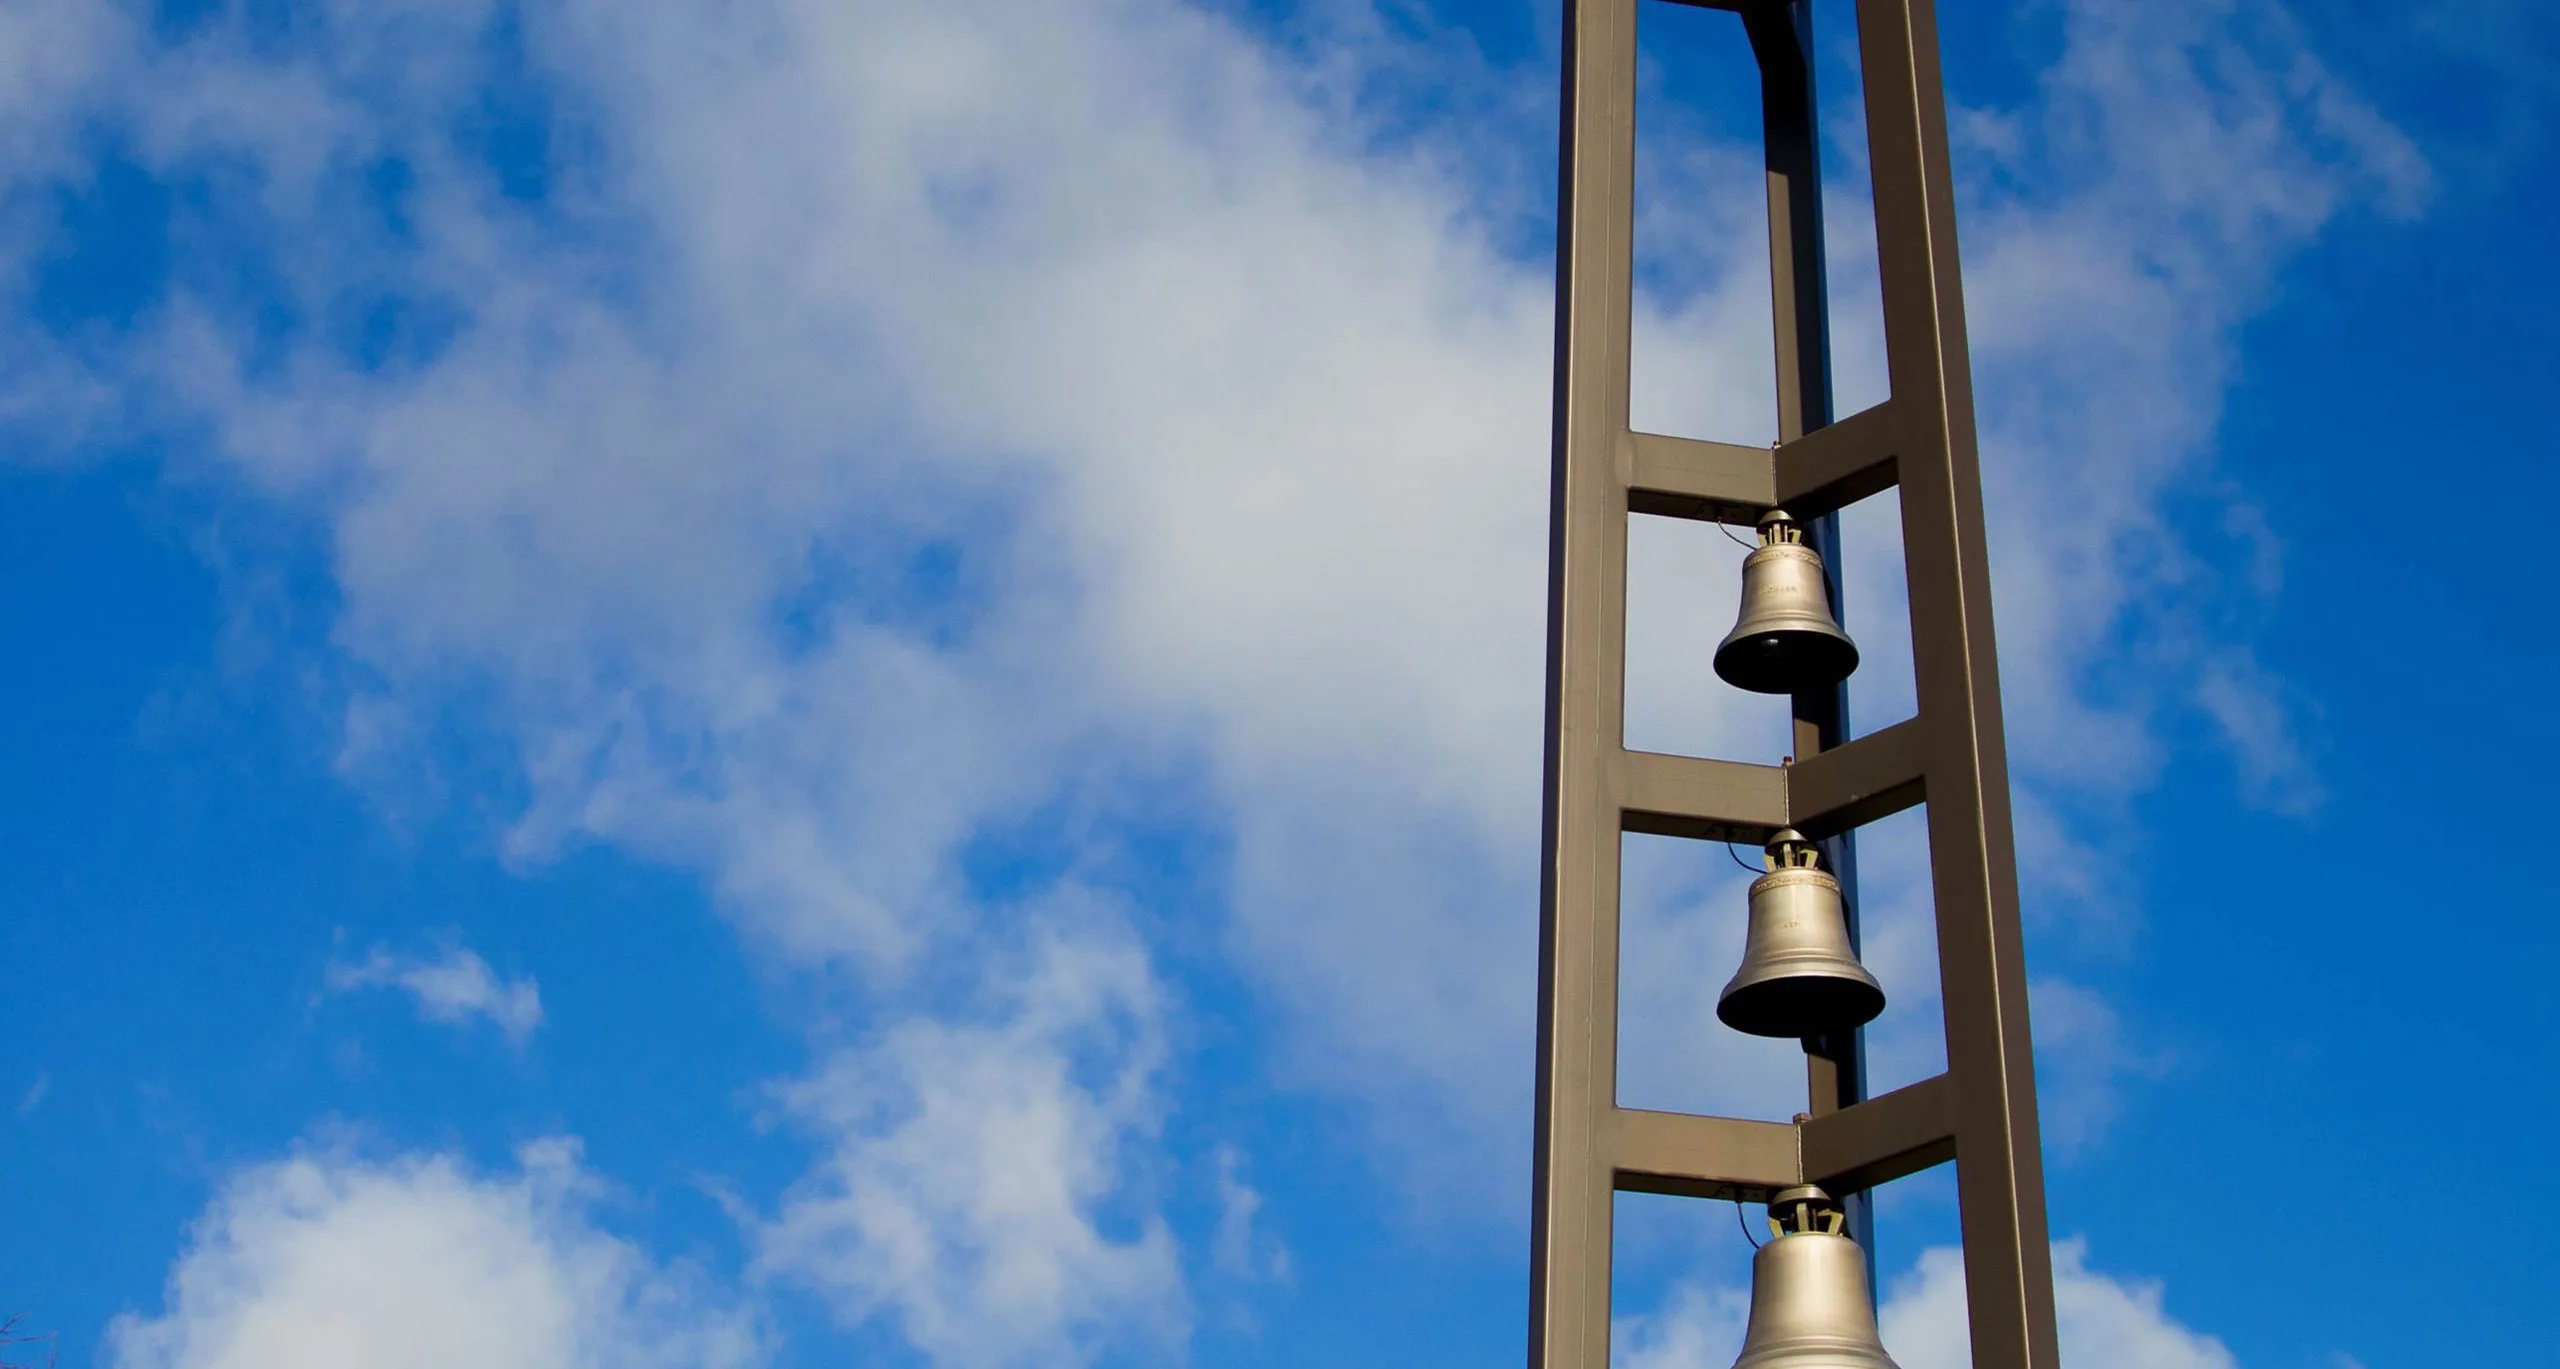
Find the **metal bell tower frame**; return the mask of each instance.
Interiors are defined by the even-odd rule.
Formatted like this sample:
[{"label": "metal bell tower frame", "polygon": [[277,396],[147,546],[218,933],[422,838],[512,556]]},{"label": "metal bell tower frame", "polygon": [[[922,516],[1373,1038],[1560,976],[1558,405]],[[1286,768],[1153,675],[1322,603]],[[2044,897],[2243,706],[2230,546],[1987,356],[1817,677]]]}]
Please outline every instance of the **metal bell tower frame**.
[{"label": "metal bell tower frame", "polygon": [[[1811,1182],[1843,1197],[1950,1160],[1956,1162],[1973,1361],[1977,1369],[2056,1369],[2058,1363],[2010,808],[1992,629],[1979,471],[1933,0],[1856,0],[1891,398],[1833,424],[1808,0],[1566,0],[1537,1095],[1530,1369],[1604,1369],[1609,1360],[1613,1195],[1622,1190],[1764,1203],[1775,1190]],[[1617,1105],[1620,849],[1623,832],[1760,843],[1786,825],[1819,839],[1847,883],[1852,829],[1926,801],[1948,1068],[1939,1076],[1868,1099],[1860,1038],[1807,1042],[1809,1108],[1791,1123],[1644,1111]],[[1776,767],[1627,750],[1623,730],[1628,520],[1632,513],[1744,524],[1781,505],[1805,523],[1837,586],[1837,508],[1888,489],[1899,490],[1918,703],[1916,718],[1850,740],[1843,688],[1794,698],[1794,762]],[[1640,3],[1674,3],[1738,13],[1762,72],[1780,439],[1770,450],[1633,432],[1628,415],[1637,11]]]}]

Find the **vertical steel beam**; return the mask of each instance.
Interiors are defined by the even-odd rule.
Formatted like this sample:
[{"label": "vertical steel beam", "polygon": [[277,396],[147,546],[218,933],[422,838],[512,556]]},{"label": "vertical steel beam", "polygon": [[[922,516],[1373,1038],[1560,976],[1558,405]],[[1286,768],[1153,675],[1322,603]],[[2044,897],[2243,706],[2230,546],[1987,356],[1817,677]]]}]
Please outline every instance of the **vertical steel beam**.
[{"label": "vertical steel beam", "polygon": [[1627,485],[1633,468],[1629,379],[1637,0],[1567,0],[1563,70],[1556,361],[1541,925],[1530,1363],[1555,1369],[1600,1369],[1608,1363],[1614,1172],[1607,1137],[1616,1101],[1620,820],[1611,774],[1623,737]]},{"label": "vertical steel beam", "polygon": [[1974,1362],[1978,1369],[2048,1369],[2058,1363],[2004,735],[1999,701],[1979,461],[1938,43],[1933,0],[1860,0],[1857,7],[1889,376],[1901,440],[1899,478],[1919,717],[1924,721],[1928,825],[1949,1075],[1955,1080],[1959,1191]]}]

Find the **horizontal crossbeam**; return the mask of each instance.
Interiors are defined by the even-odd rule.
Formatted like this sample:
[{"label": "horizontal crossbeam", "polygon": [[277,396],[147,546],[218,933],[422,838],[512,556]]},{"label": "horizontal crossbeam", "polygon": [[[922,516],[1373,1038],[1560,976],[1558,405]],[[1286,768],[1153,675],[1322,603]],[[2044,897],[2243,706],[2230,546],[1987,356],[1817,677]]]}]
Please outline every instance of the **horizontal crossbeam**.
[{"label": "horizontal crossbeam", "polygon": [[1752,524],[1771,507],[1783,507],[1799,519],[1814,518],[1891,487],[1897,477],[1897,409],[1888,401],[1773,448],[1632,432],[1632,469],[1628,492],[1628,510],[1639,514],[1742,525]]},{"label": "horizontal crossbeam", "polygon": [[1956,1154],[1952,1084],[1943,1074],[1834,1112],[1802,1118],[1793,1124],[1623,1108],[1612,1108],[1604,1144],[1616,1190],[1748,1202],[1766,1202],[1779,1189],[1812,1182],[1838,1195],[1871,1188],[1951,1160]]},{"label": "horizontal crossbeam", "polygon": [[1909,720],[1783,767],[1629,750],[1618,752],[1616,790],[1624,832],[1763,844],[1780,828],[1792,826],[1816,838],[1833,835],[1913,806],[1926,795],[1918,720]]},{"label": "horizontal crossbeam", "polygon": [[1631,750],[1618,753],[1617,790],[1623,830],[1658,835],[1764,844],[1774,831],[1789,824],[1787,768]]},{"label": "horizontal crossbeam", "polygon": [[1955,1113],[1952,1082],[1943,1073],[1840,1110],[1807,1119],[1799,1125],[1801,1168],[1807,1182],[1817,1184],[1836,1194],[1869,1189],[1951,1160],[1956,1156]]},{"label": "horizontal crossbeam", "polygon": [[1798,1129],[1791,1124],[1620,1108],[1612,1110],[1607,1147],[1616,1190],[1765,1203],[1773,1192],[1800,1183],[1801,1165]]},{"label": "horizontal crossbeam", "polygon": [[1925,798],[1924,736],[1920,720],[1914,718],[1804,758],[1787,767],[1787,806],[1791,824],[1816,839],[1840,833],[1914,806]]},{"label": "horizontal crossbeam", "polygon": [[1799,519],[1811,519],[1892,487],[1898,475],[1898,406],[1889,400],[1777,447],[1775,462],[1775,501]]},{"label": "horizontal crossbeam", "polygon": [[1640,514],[1749,526],[1778,502],[1775,455],[1773,449],[1637,432],[1632,434],[1634,462],[1628,495],[1629,511]]}]

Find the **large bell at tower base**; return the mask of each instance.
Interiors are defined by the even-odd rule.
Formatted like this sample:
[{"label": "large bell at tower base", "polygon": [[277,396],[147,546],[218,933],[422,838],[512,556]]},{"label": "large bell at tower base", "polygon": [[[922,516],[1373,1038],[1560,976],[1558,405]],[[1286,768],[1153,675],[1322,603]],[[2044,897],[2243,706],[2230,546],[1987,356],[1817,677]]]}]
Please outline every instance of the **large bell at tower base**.
[{"label": "large bell at tower base", "polygon": [[1808,692],[1844,681],[1858,666],[1859,651],[1834,618],[1821,555],[1802,542],[1802,529],[1784,510],[1770,510],[1758,523],[1762,545],[1747,556],[1742,569],[1741,608],[1736,625],[1720,644],[1712,660],[1716,674],[1734,687],[1752,692],[1783,695]]},{"label": "large bell at tower base", "polygon": [[1843,1231],[1844,1216],[1821,1188],[1802,1187],[1780,1191],[1769,1203],[1776,1234],[1754,1257],[1752,1298],[1744,1344],[1734,1369],[1899,1369],[1882,1346],[1868,1285],[1865,1254]]}]

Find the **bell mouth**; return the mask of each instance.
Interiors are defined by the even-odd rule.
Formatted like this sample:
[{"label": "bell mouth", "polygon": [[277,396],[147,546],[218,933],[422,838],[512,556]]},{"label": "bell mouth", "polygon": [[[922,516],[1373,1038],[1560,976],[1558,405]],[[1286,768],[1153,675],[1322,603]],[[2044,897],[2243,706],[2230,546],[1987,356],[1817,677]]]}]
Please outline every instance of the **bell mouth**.
[{"label": "bell mouth", "polygon": [[1854,671],[1860,658],[1856,646],[1843,635],[1807,630],[1773,630],[1725,639],[1714,654],[1713,667],[1717,675],[1736,688],[1760,694],[1789,695],[1839,683]]},{"label": "bell mouth", "polygon": [[1770,1038],[1801,1039],[1837,1033],[1863,1026],[1881,1014],[1887,999],[1879,986],[1863,980],[1833,975],[1797,975],[1770,978],[1726,990],[1717,1004],[1717,1015],[1728,1027],[1745,1034]]}]

